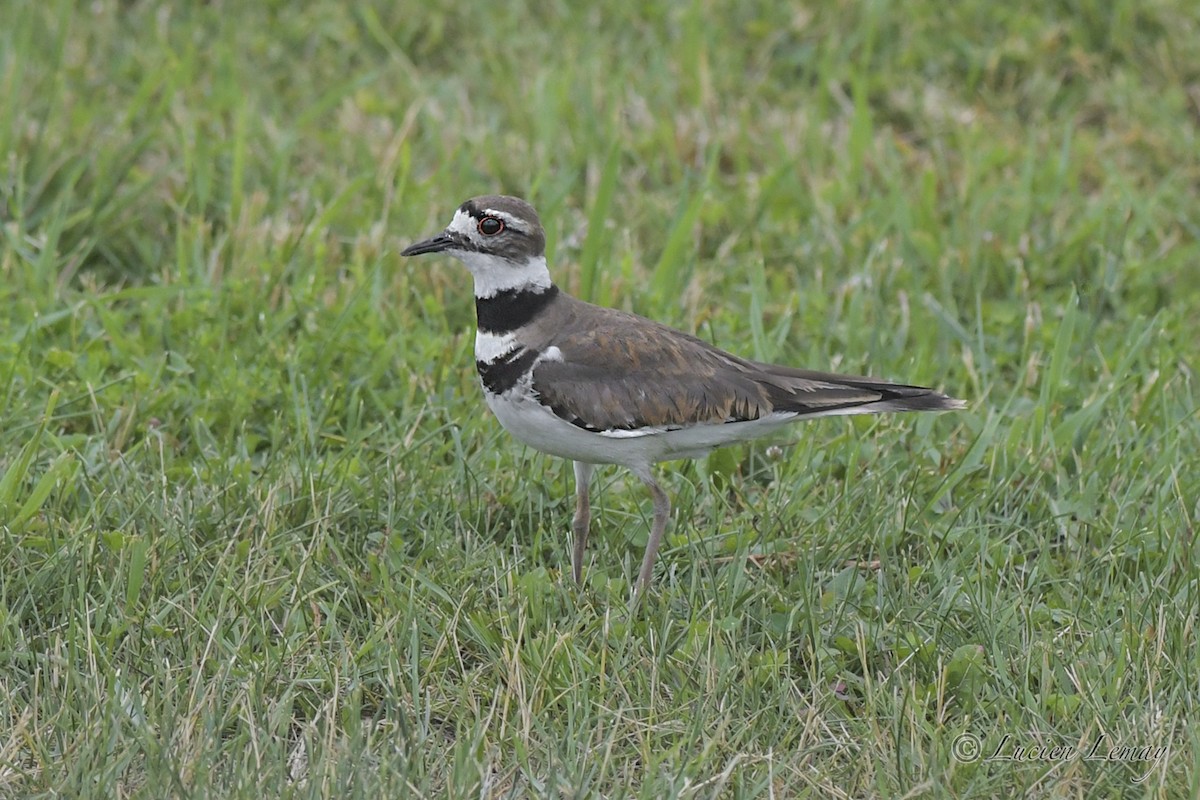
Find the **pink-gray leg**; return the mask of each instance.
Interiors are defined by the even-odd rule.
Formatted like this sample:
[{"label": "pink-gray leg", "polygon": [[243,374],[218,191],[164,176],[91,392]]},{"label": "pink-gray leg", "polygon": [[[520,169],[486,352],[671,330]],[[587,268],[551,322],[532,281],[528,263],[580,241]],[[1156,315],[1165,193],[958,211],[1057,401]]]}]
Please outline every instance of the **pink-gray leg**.
[{"label": "pink-gray leg", "polygon": [[590,506],[589,485],[593,464],[576,461],[573,462],[576,485],[576,508],[572,524],[574,539],[572,558],[572,570],[574,579],[578,585],[582,585],[582,569],[590,524]]},{"label": "pink-gray leg", "polygon": [[668,496],[655,480],[648,466],[643,468],[633,469],[634,474],[641,479],[651,492],[653,498],[654,516],[641,567],[639,571],[638,583],[634,594],[634,602],[650,587],[656,555],[665,531],[669,518],[671,506]]}]

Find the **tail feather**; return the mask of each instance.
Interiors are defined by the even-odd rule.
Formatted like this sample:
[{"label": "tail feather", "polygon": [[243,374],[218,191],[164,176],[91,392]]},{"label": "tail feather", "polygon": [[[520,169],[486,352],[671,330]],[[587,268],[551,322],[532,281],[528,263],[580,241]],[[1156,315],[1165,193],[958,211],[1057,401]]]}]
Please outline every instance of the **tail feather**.
[{"label": "tail feather", "polygon": [[914,411],[942,411],[962,409],[966,407],[965,401],[954,398],[927,387],[898,384],[871,378],[832,374],[767,365],[762,365],[771,377],[771,399],[776,411],[792,412],[809,416],[840,415]]},{"label": "tail feather", "polygon": [[862,409],[870,413],[883,412],[914,411],[943,411],[964,409],[967,405],[965,401],[948,396],[932,390],[925,390],[924,394],[885,398],[875,402],[864,404]]}]

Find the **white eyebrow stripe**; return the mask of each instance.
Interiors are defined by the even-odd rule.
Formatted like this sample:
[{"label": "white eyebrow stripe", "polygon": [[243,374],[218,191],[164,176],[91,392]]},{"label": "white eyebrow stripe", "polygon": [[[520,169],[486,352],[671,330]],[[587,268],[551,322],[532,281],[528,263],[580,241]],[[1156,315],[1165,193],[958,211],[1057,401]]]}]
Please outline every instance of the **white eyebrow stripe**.
[{"label": "white eyebrow stripe", "polygon": [[524,220],[506,212],[488,208],[483,210],[484,215],[493,216],[499,218],[508,226],[522,232],[528,232],[528,227]]}]

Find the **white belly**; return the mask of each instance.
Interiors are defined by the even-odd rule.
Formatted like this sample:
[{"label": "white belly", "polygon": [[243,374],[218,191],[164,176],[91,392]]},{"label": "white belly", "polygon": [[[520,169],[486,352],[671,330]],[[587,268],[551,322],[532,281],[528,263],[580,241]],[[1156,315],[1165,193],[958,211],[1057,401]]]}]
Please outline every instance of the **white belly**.
[{"label": "white belly", "polygon": [[526,394],[514,390],[499,396],[485,392],[488,405],[506,430],[523,443],[545,453],[577,461],[602,464],[618,464],[631,467],[648,465],[659,461],[699,457],[720,446],[756,438],[777,430],[796,418],[796,414],[776,414],[763,419],[736,423],[699,425],[675,430],[651,429],[624,431],[592,432],[564,420]]},{"label": "white belly", "polygon": [[509,392],[501,396],[486,393],[487,403],[503,427],[521,442],[540,451],[572,460],[601,464],[644,465],[654,461],[641,442],[615,439],[583,429],[564,420],[534,400],[515,392]]}]

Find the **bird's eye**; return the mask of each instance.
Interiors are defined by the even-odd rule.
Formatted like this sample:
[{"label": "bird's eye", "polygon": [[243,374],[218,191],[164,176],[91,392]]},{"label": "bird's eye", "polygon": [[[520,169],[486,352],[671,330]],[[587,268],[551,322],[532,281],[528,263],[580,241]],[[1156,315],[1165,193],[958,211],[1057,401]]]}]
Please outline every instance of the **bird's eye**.
[{"label": "bird's eye", "polygon": [[487,236],[493,236],[502,232],[505,227],[503,221],[495,217],[488,216],[480,220],[478,224],[478,230],[483,234]]}]

